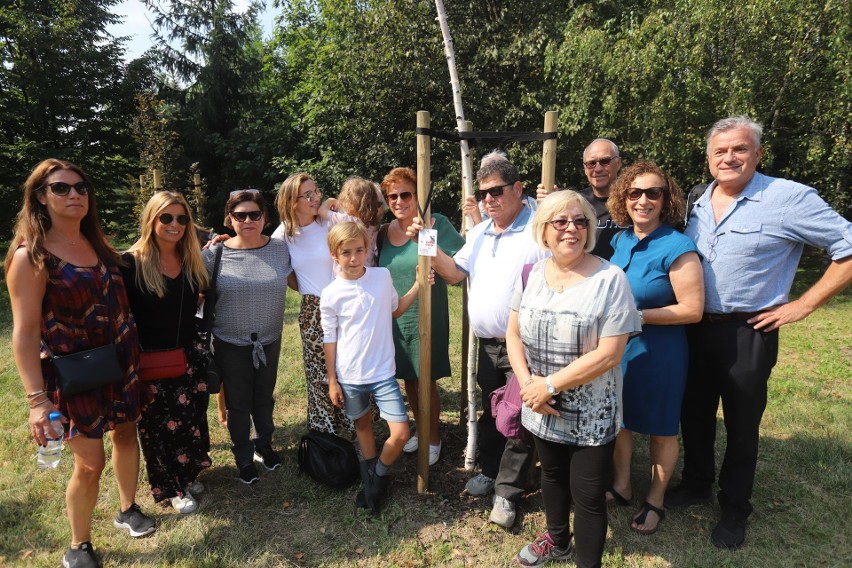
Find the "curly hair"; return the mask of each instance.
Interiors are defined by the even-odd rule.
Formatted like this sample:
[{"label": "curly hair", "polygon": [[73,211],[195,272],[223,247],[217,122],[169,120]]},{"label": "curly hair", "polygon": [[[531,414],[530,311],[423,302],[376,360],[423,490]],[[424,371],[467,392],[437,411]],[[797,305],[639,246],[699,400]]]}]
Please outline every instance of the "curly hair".
[{"label": "curly hair", "polygon": [[637,177],[648,174],[655,174],[664,180],[666,187],[663,196],[663,204],[660,216],[661,222],[677,228],[684,218],[685,206],[684,193],[680,186],[661,168],[654,161],[639,161],[626,168],[616,180],[609,191],[607,206],[613,220],[620,226],[629,226],[633,223],[627,211],[626,203],[627,199],[626,194]]},{"label": "curly hair", "polygon": [[338,196],[338,200],[346,214],[356,217],[363,222],[365,226],[370,227],[380,226],[384,212],[383,205],[372,181],[356,176],[352,176],[345,181]]}]

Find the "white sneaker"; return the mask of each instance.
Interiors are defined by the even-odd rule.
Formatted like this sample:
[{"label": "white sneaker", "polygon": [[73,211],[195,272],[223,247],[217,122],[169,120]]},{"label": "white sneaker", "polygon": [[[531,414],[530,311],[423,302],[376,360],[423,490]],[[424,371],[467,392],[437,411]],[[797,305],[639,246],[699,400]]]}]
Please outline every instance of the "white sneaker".
[{"label": "white sneaker", "polygon": [[184,497],[177,496],[170,499],[170,503],[175,510],[182,514],[188,514],[194,512],[198,507],[198,502],[189,493]]},{"label": "white sneaker", "polygon": [[419,447],[419,442],[416,434],[411,436],[404,446],[403,452],[408,453],[416,453]]},{"label": "white sneaker", "polygon": [[441,442],[436,446],[430,444],[429,449],[429,466],[435,465],[439,459],[442,447]]},{"label": "white sneaker", "polygon": [[193,496],[201,494],[205,491],[205,487],[200,481],[196,480],[189,484],[186,489],[190,492]]},{"label": "white sneaker", "polygon": [[495,483],[495,479],[487,476],[481,473],[479,473],[468,481],[465,487],[469,495],[476,496],[483,496],[493,491]]},{"label": "white sneaker", "polygon": [[510,528],[514,525],[516,517],[516,512],[514,503],[500,496],[496,495],[494,497],[494,504],[489,518],[490,522],[494,523],[505,528]]}]

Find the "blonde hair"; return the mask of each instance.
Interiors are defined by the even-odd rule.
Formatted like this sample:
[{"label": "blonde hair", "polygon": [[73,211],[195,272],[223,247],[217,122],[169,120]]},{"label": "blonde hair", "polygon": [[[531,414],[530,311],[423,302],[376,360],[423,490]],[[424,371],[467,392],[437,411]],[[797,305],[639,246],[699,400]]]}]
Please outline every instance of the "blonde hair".
[{"label": "blonde hair", "polygon": [[596,232],[597,218],[591,204],[580,194],[571,190],[562,190],[550,194],[539,204],[532,221],[532,232],[537,243],[544,249],[548,248],[544,237],[548,222],[556,215],[575,205],[581,208],[584,216],[590,221],[586,230],[587,236],[584,251],[589,252],[593,249],[596,243],[597,231]]},{"label": "blonde hair", "polygon": [[136,286],[155,294],[160,298],[164,298],[166,291],[165,279],[160,269],[160,251],[157,243],[154,229],[157,219],[164,209],[175,204],[181,205],[190,219],[180,240],[177,244],[177,251],[181,261],[182,270],[195,290],[202,290],[207,288],[207,271],[202,260],[199,242],[188,203],[181,194],[169,191],[158,191],[150,198],[143,210],[140,222],[140,237],[128,250],[136,259]]},{"label": "blonde hair", "polygon": [[121,257],[108,242],[100,226],[98,219],[94,188],[89,177],[79,166],[67,161],[51,158],[42,161],[34,167],[23,186],[23,205],[18,213],[13,237],[4,264],[4,270],[8,273],[16,250],[22,246],[26,248],[29,260],[35,268],[40,269],[44,266],[45,249],[44,244],[46,233],[53,226],[46,206],[38,202],[38,195],[48,191],[46,181],[54,172],[66,170],[74,172],[84,181],[90,183],[87,197],[88,209],[80,224],[80,230],[89,242],[100,260],[110,266],[123,265]]},{"label": "blonde hair", "polygon": [[298,172],[291,175],[281,184],[275,200],[275,204],[284,227],[284,234],[287,239],[292,241],[296,235],[299,228],[299,222],[296,213],[296,209],[301,185],[307,181],[314,181],[312,177],[306,172]]},{"label": "blonde hair", "polygon": [[383,206],[376,191],[375,185],[371,181],[357,176],[353,176],[347,179],[343,184],[338,197],[339,202],[346,213],[359,219],[368,227],[375,227],[381,224],[382,217],[384,213]]},{"label": "blonde hair", "polygon": [[340,249],[346,242],[361,239],[364,243],[365,247],[369,247],[369,238],[366,228],[361,224],[356,222],[346,221],[337,224],[330,229],[327,239],[329,248],[332,255],[337,256]]}]

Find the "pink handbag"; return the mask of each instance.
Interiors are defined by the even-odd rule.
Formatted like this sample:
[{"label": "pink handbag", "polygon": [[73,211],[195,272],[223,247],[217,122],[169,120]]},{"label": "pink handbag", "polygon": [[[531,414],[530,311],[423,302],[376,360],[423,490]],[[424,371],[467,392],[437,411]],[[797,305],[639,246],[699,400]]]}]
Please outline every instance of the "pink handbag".
[{"label": "pink handbag", "polygon": [[490,394],[492,416],[494,417],[497,430],[506,437],[527,440],[531,440],[531,434],[521,425],[521,412],[523,404],[520,394],[520,386],[516,377],[512,373],[506,385],[495,390]]}]

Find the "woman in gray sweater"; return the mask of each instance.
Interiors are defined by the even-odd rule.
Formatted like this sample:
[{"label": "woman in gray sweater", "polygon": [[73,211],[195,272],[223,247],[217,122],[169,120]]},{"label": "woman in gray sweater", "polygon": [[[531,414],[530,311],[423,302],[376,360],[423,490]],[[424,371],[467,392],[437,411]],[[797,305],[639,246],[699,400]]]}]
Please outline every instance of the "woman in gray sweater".
[{"label": "woman in gray sweater", "polygon": [[[221,256],[216,282],[215,320],[213,326],[215,360],[221,373],[227,408],[227,423],[240,481],[249,485],[260,479],[253,459],[261,463],[270,471],[280,466],[280,458],[272,448],[274,393],[281,342],[286,288],[283,284],[292,270],[287,243],[261,234],[267,220],[267,205],[257,189],[232,192],[225,208],[225,225],[234,229],[236,236],[204,251],[204,261],[212,280],[217,253]],[[252,422],[255,429],[255,440],[250,439]]]}]

